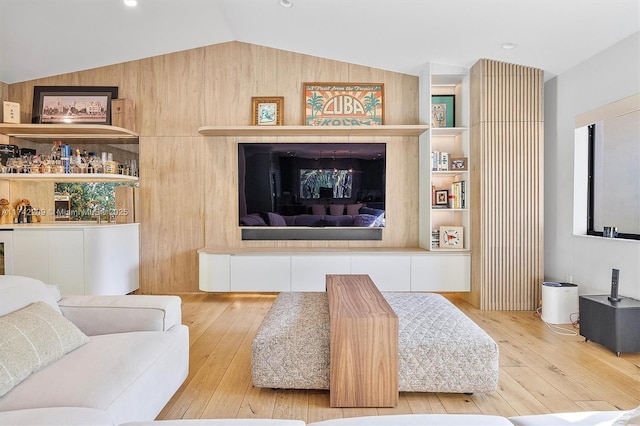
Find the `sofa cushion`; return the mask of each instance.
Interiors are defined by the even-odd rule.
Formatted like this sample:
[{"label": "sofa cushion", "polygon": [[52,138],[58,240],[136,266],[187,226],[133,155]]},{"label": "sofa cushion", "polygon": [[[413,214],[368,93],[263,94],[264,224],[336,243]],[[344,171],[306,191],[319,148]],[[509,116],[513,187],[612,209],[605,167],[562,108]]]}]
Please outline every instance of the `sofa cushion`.
[{"label": "sofa cushion", "polygon": [[359,214],[359,212],[360,208],[364,205],[361,203],[357,203],[355,204],[347,204],[346,207],[346,214],[349,215],[355,215]]},{"label": "sofa cushion", "polygon": [[407,414],[405,415],[392,415],[370,416],[356,417],[328,420],[308,424],[308,426],[427,426],[455,426],[459,425],[488,426],[513,426],[506,418],[498,416],[492,415],[460,414]]},{"label": "sofa cushion", "polygon": [[625,417],[628,415],[629,411],[586,411],[582,412],[554,413],[550,414],[529,415],[508,417],[512,424],[516,426],[540,426],[544,425],[555,426],[610,426],[627,425]]},{"label": "sofa cushion", "polygon": [[183,382],[188,372],[189,345],[188,328],[183,325],[178,325],[165,332],[147,331],[92,336],[89,342],[43,369],[33,374],[0,399],[0,411],[27,409],[43,407],[87,407],[107,411],[116,425],[127,422],[153,420]]},{"label": "sofa cushion", "polygon": [[47,407],[45,408],[37,408],[31,409],[0,412],[0,425],[27,425],[50,426],[114,426],[115,424],[110,415],[106,411],[91,408],[81,407]]},{"label": "sofa cushion", "polygon": [[385,226],[384,225],[385,210],[377,209],[368,207],[364,206],[366,207],[362,207],[359,211],[360,214],[365,214],[372,215],[376,217],[376,221],[375,221],[373,226],[377,227],[381,226]]},{"label": "sofa cushion", "polygon": [[243,226],[266,226],[266,223],[262,217],[257,213],[253,213],[248,215],[240,217],[240,225]]},{"label": "sofa cushion", "polygon": [[88,337],[81,332],[76,326],[44,302],[35,302],[22,309],[15,311],[0,318],[0,396],[4,395],[33,373],[42,369],[71,351],[88,342]]},{"label": "sofa cushion", "polygon": [[274,226],[279,227],[287,226],[287,224],[285,220],[280,214],[272,212],[263,212],[261,214],[266,223],[270,226]]},{"label": "sofa cushion", "polygon": [[32,303],[40,301],[45,302],[51,306],[54,310],[60,312],[53,289],[47,287],[42,281],[27,277],[12,275],[0,275],[0,315],[4,315],[22,308]]},{"label": "sofa cushion", "polygon": [[354,226],[363,227],[368,227],[379,226],[375,224],[378,222],[377,221],[377,217],[372,215],[366,214],[361,214],[354,216],[353,222]]}]

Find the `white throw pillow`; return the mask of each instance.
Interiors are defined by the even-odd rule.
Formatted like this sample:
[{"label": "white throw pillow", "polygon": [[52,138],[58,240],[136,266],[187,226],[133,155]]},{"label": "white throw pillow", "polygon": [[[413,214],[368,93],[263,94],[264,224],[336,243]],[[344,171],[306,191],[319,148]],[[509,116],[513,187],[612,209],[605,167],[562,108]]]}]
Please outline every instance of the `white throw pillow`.
[{"label": "white throw pillow", "polygon": [[0,396],[5,394],[32,374],[61,358],[69,352],[83,345],[89,341],[88,337],[79,330],[76,326],[45,302],[35,302],[21,309],[0,317]]}]

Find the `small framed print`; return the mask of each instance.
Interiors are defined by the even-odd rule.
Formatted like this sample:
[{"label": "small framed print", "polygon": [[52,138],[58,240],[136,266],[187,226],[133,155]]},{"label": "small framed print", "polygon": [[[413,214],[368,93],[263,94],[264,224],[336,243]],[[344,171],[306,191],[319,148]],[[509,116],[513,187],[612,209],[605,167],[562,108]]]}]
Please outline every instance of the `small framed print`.
[{"label": "small framed print", "polygon": [[435,193],[435,205],[440,206],[447,206],[448,204],[448,197],[449,191],[447,190],[436,190]]},{"label": "small framed print", "polygon": [[440,248],[457,249],[464,249],[464,228],[460,226],[440,226]]},{"label": "small framed print", "polygon": [[20,104],[16,102],[7,101],[3,101],[3,120],[5,123],[9,123],[20,124]]},{"label": "small framed print", "polygon": [[283,113],[284,97],[252,97],[252,125],[265,126],[276,126],[283,125]]},{"label": "small framed print", "polygon": [[431,100],[432,116],[432,128],[455,127],[455,95],[433,95]]},{"label": "small framed print", "polygon": [[459,158],[451,158],[450,163],[450,170],[457,171],[466,171],[468,166],[467,165],[467,159],[466,157],[463,157]]}]

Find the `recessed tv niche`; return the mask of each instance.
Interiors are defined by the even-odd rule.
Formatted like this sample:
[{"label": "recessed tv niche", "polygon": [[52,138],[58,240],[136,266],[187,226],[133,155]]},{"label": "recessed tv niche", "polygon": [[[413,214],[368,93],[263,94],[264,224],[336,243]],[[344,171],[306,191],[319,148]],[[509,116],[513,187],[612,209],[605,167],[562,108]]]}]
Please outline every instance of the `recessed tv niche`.
[{"label": "recessed tv niche", "polygon": [[[269,232],[266,237],[256,239],[381,239],[380,228],[385,227],[385,181],[386,143],[238,143],[238,177],[239,225],[243,227],[243,236],[255,234],[258,227],[268,227],[279,232]],[[337,228],[330,232],[295,232],[302,228]],[[365,236],[364,228],[377,231]],[[257,234],[266,234],[262,229]],[[347,230],[356,229],[355,233]]]}]

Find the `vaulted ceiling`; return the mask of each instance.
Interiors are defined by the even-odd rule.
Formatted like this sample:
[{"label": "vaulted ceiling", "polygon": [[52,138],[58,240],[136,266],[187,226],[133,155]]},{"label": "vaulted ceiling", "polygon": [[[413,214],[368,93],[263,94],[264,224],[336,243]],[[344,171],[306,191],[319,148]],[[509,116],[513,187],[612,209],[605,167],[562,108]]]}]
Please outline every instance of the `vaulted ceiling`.
[{"label": "vaulted ceiling", "polygon": [[[547,79],[559,74],[640,30],[640,0],[291,0],[293,7],[283,8],[277,0],[139,0],[136,7],[126,7],[121,0],[0,0],[0,81],[12,83],[81,70],[234,40],[415,75],[428,62],[468,68],[481,57],[544,69]],[[516,48],[503,49],[503,43],[514,43]]]}]

